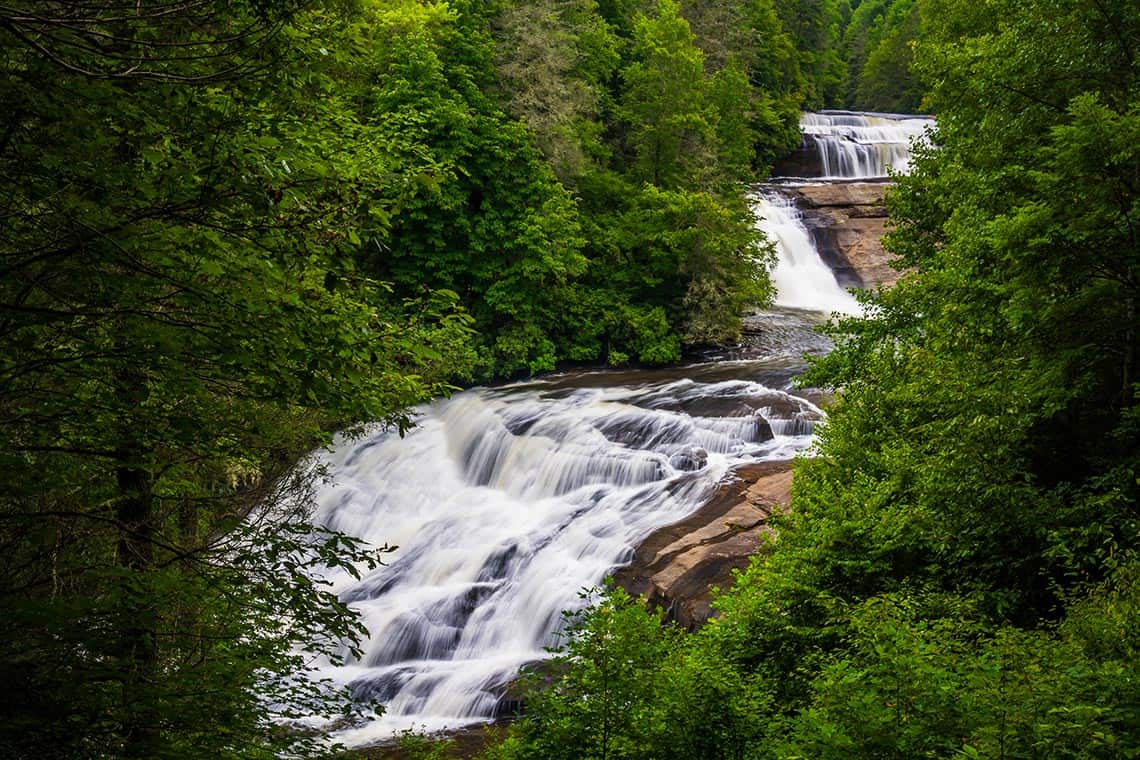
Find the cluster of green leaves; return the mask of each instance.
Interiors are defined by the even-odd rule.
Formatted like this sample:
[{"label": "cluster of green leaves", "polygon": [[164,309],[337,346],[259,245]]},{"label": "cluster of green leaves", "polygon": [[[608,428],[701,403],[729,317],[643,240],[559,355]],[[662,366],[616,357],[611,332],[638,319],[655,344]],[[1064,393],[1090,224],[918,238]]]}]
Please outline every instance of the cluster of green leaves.
[{"label": "cluster of green leaves", "polygon": [[848,0],[776,0],[775,8],[786,29],[791,33],[803,80],[806,108],[815,109],[839,104],[845,76],[841,42],[844,28],[852,12]]},{"label": "cluster of green leaves", "polygon": [[508,738],[482,753],[489,760],[678,757],[739,757],[762,730],[753,717],[765,708],[764,697],[722,659],[712,656],[702,637],[688,635],[674,625],[665,625],[662,611],[652,611],[617,587],[600,594],[596,589],[586,595],[591,603],[584,611],[567,616],[566,643],[551,662],[544,664],[535,679],[540,686]]},{"label": "cluster of green leaves", "polygon": [[[718,604],[721,615],[693,638],[680,642],[634,605],[627,623],[608,630],[600,620],[616,607],[608,600],[588,614],[571,648],[570,667],[503,749],[523,758],[552,737],[578,749],[578,756],[817,758],[1007,757],[1110,758],[1139,756],[1140,574],[1140,446],[1136,392],[1140,225],[1140,6],[1123,0],[939,0],[915,55],[938,118],[937,147],[922,151],[914,174],[901,180],[889,200],[896,226],[888,241],[909,271],[894,289],[869,297],[870,318],[839,324],[836,351],[815,364],[806,382],[842,388],[814,457],[797,463],[792,511],[775,519],[776,536]],[[683,745],[690,725],[678,717],[672,745],[659,743],[657,704],[671,716],[698,714],[718,698],[707,691],[691,693],[673,668],[694,657],[733,686],[715,718],[731,720],[735,740],[691,751]],[[598,745],[599,714],[574,711],[605,707],[597,689],[598,658],[610,652],[633,671],[615,676],[624,694],[606,747]]]}]

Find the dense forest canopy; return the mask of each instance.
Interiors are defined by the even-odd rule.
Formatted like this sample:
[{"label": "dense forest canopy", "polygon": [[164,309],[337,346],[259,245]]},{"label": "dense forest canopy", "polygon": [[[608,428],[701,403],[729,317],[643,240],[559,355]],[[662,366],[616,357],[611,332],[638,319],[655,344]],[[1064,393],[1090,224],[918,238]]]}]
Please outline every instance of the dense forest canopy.
[{"label": "dense forest canopy", "polygon": [[815,367],[809,381],[844,388],[816,457],[798,466],[794,511],[779,521],[779,536],[721,601],[721,620],[687,637],[617,592],[582,613],[555,687],[531,699],[531,713],[492,754],[505,757],[1131,756],[1137,747],[1136,352],[1140,10],[1124,0],[684,0],[347,0],[343,2],[26,2],[2,7],[0,303],[0,672],[5,682],[0,754],[13,757],[264,757],[315,752],[320,738],[278,728],[275,718],[345,707],[303,678],[307,651],[331,650],[360,632],[354,617],[310,572],[316,566],[370,567],[383,552],[309,524],[310,490],[322,473],[296,463],[338,429],[367,421],[406,428],[408,407],[464,382],[550,370],[561,362],[669,363],[687,346],[733,341],[745,306],[767,302],[769,248],[754,227],[744,191],[797,143],[800,109],[828,106],[936,113],[936,145],[892,194],[893,248],[911,271],[897,288],[870,299],[870,318],[837,327],[838,351]]}]

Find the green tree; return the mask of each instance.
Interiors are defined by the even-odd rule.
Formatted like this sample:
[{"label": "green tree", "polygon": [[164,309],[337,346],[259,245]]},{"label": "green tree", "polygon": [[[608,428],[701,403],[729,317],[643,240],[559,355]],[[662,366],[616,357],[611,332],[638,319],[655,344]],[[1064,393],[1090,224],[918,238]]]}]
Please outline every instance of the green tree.
[{"label": "green tree", "polygon": [[503,375],[552,369],[558,357],[548,333],[560,320],[559,289],[585,268],[575,203],[536,148],[525,125],[508,119],[489,92],[496,79],[493,40],[478,8],[453,9],[439,3],[413,21],[401,15],[389,15],[379,28],[389,44],[377,51],[378,76],[368,93],[369,117],[376,120],[385,141],[412,162],[424,157],[438,170],[410,187],[390,221],[390,228],[379,235],[367,261],[370,272],[394,283],[400,296],[417,297],[424,287],[454,291],[468,308],[483,341],[482,373]]},{"label": "green tree", "polygon": [[598,135],[603,110],[612,98],[608,86],[620,60],[621,42],[590,0],[569,3],[550,0],[546,2],[520,2],[506,5],[495,20],[495,33],[499,87],[507,112],[525,122],[533,132],[537,143],[563,185],[573,189],[577,177],[588,170],[592,159],[602,149]]},{"label": "green tree", "polygon": [[528,699],[526,712],[510,738],[490,757],[523,758],[535,757],[550,758],[739,757],[756,731],[748,710],[762,703],[725,663],[710,658],[675,626],[663,623],[663,612],[650,610],[643,600],[632,599],[620,589],[609,589],[581,612],[569,616],[565,644],[551,662],[544,665],[538,683],[549,682]]},{"label": "green tree", "polygon": [[844,21],[842,3],[832,0],[776,0],[774,5],[785,29],[793,38],[804,80],[803,89],[804,105],[809,108],[833,106],[840,102],[844,76],[844,64],[840,53],[841,27]]},{"label": "green tree", "polygon": [[[704,56],[706,75],[710,78],[710,97],[718,111],[725,105],[723,98],[746,99],[747,131],[727,133],[726,126],[718,127],[718,137],[722,144],[750,142],[748,160],[754,173],[741,181],[753,181],[758,173],[761,177],[776,159],[793,150],[800,138],[798,125],[804,85],[795,43],[784,27],[771,0],[723,0],[715,3],[687,2],[682,4],[681,9]],[[748,85],[735,81],[735,72],[743,69]],[[730,158],[727,165],[731,170],[735,163]]]},{"label": "green tree", "polygon": [[845,101],[847,107],[896,112],[915,113],[921,108],[923,88],[912,68],[913,48],[920,36],[921,4],[915,0],[869,0],[858,4],[845,31],[844,40],[848,66]]},{"label": "green tree", "polygon": [[541,732],[544,740],[541,750],[546,757],[584,757],[609,758],[638,757],[643,750],[643,736],[652,728],[647,713],[650,706],[644,690],[654,681],[651,675],[678,645],[680,630],[663,627],[660,615],[652,613],[620,590],[612,590],[605,597],[572,618],[566,633],[568,641],[563,657],[573,666],[557,681],[557,687],[544,693],[534,719],[557,730]]},{"label": "green tree", "polygon": [[670,0],[660,0],[654,17],[638,16],[633,28],[632,62],[622,70],[623,88],[620,116],[628,131],[627,141],[632,153],[633,178],[665,188],[677,188],[699,183],[714,158],[710,151],[713,133],[705,97],[704,61],[688,23],[681,15],[678,5]]}]

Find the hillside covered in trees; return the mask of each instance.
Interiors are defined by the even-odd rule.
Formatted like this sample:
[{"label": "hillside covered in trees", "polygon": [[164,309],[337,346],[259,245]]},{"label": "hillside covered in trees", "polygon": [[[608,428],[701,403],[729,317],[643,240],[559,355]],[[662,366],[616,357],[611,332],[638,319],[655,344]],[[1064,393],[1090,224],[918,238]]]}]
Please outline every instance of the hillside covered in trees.
[{"label": "hillside covered in trees", "polygon": [[1126,757],[1138,753],[1135,420],[1139,12],[1124,0],[861,0],[534,0],[60,3],[30,1],[0,8],[4,77],[0,81],[0,209],[0,675],[4,679],[0,755],[12,757],[250,758],[320,754],[321,738],[281,729],[275,718],[342,708],[307,680],[286,678],[361,631],[352,613],[311,575],[314,567],[373,567],[384,551],[310,526],[308,497],[322,473],[296,463],[344,426],[377,421],[406,428],[408,407],[461,383],[546,371],[563,362],[662,364],[679,360],[683,347],[734,340],[743,308],[769,300],[768,247],[755,230],[744,190],[797,143],[800,110],[825,106],[935,112],[938,142],[894,195],[894,249],[915,272],[873,302],[870,319],[839,326],[839,350],[817,366],[810,381],[844,388],[816,458],[798,467],[795,510],[780,521],[778,538],[722,600],[722,619],[689,637],[617,594],[583,613],[561,678],[491,754],[503,757]]}]

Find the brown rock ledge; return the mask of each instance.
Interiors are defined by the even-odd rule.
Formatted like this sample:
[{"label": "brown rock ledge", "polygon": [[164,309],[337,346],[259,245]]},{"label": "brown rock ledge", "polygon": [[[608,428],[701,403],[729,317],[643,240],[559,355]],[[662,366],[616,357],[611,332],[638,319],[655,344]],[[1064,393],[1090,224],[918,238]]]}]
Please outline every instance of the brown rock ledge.
[{"label": "brown rock ledge", "polygon": [[760,531],[770,530],[765,523],[772,512],[788,506],[792,476],[791,461],[753,463],[738,468],[706,505],[685,520],[657,530],[638,547],[630,564],[614,573],[615,582],[632,595],[645,595],[651,603],[664,607],[669,617],[690,631],[699,627],[711,617],[712,588],[731,586],[733,570],[745,568],[759,545]]},{"label": "brown rock ledge", "polygon": [[884,194],[891,182],[844,182],[800,185],[787,189],[794,196],[820,255],[835,272],[841,285],[869,289],[880,285],[891,286],[902,274],[890,266],[891,255],[884,250],[881,240],[887,229],[887,212],[883,202]]}]

